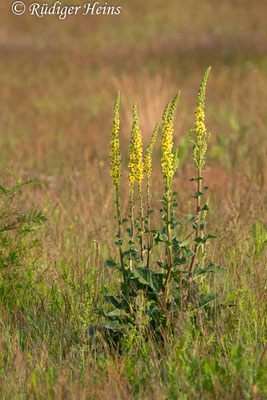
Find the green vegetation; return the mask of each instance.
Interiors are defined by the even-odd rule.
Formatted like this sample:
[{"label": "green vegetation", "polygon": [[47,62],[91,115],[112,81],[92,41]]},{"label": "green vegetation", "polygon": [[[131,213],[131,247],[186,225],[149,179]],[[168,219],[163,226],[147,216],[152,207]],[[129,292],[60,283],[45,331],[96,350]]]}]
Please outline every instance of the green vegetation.
[{"label": "green vegetation", "polygon": [[[213,273],[224,274],[227,270],[211,262],[205,266],[206,248],[209,240],[217,237],[205,233],[206,218],[209,208],[207,199],[203,204],[201,200],[209,186],[202,186],[203,178],[202,174],[205,164],[205,158],[209,136],[205,124],[205,93],[210,68],[209,67],[202,79],[198,96],[195,125],[190,135],[193,146],[193,157],[197,170],[197,177],[189,180],[197,183],[197,190],[193,197],[197,203],[195,216],[188,215],[187,222],[191,222],[193,230],[188,231],[184,223],[175,217],[175,208],[179,205],[175,197],[179,194],[172,190],[173,179],[178,166],[178,149],[173,151],[174,116],[180,93],[175,96],[172,102],[168,102],[163,114],[163,125],[161,131],[162,142],[161,146],[162,156],[161,163],[165,192],[161,203],[163,208],[161,209],[163,224],[159,229],[149,227],[153,221],[153,211],[150,207],[150,177],[152,170],[152,153],[159,125],[157,124],[147,149],[144,164],[143,157],[143,144],[136,102],[133,108],[133,124],[129,150],[130,222],[126,217],[121,221],[120,190],[121,168],[119,142],[120,118],[119,114],[120,94],[118,93],[115,101],[111,147],[111,174],[115,188],[115,201],[117,213],[118,229],[115,244],[119,249],[119,256],[106,262],[107,266],[120,271],[122,280],[119,293],[114,296],[105,296],[105,300],[115,308],[108,312],[102,311],[102,315],[110,321],[104,326],[112,339],[114,334],[119,345],[122,336],[126,333],[128,326],[137,326],[140,316],[157,336],[166,334],[166,329],[174,330],[174,326],[181,311],[205,306],[205,312],[209,311],[208,304],[216,297],[208,291],[202,276]],[[143,202],[143,180],[145,172],[146,178],[147,203],[145,216]],[[135,183],[137,188],[139,210],[136,216]],[[144,329],[138,332],[144,341],[148,336]],[[124,230],[128,233],[128,239],[123,236]],[[129,223],[129,228],[122,229]]]},{"label": "green vegetation", "polygon": [[[127,4],[126,11],[118,17],[74,17],[64,21],[13,16],[5,5],[1,5],[0,58],[0,142],[1,148],[0,207],[0,399],[223,399],[263,399],[267,397],[266,312],[266,249],[267,237],[266,214],[266,95],[267,81],[265,3],[261,1],[223,2],[169,0],[168,7],[157,0],[144,2],[136,0]],[[200,78],[209,63],[213,66],[207,86],[206,117],[203,113],[206,79],[202,82],[194,124],[192,120]],[[181,97],[168,104],[177,87],[181,87]],[[117,88],[121,91],[116,98],[112,130],[112,104]],[[110,155],[112,163],[113,192],[109,174]],[[109,156],[110,132],[112,139]]]}]

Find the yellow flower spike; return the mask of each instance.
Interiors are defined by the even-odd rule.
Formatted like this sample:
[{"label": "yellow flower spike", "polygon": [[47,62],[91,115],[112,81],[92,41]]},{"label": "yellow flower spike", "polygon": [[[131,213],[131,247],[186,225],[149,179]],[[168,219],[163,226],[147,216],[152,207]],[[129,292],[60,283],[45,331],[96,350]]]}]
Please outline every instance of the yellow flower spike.
[{"label": "yellow flower spike", "polygon": [[174,130],[173,123],[175,111],[178,100],[180,96],[180,92],[178,92],[172,102],[170,106],[169,102],[164,111],[163,115],[162,144],[162,155],[161,164],[165,182],[165,195],[166,209],[165,207],[166,215],[165,214],[166,222],[166,231],[168,239],[167,251],[168,259],[168,268],[164,284],[164,289],[163,298],[165,307],[167,306],[167,302],[169,294],[169,283],[173,266],[173,256],[171,224],[172,209],[171,202],[171,187],[173,176],[178,166],[178,153],[177,149],[173,154],[173,134]]},{"label": "yellow flower spike", "polygon": [[[131,134],[129,153],[130,158],[129,161],[129,175],[130,197],[130,207],[131,229],[131,240],[133,244],[134,238],[134,182],[138,183],[138,194],[140,207],[141,225],[141,239],[140,243],[141,247],[141,258],[143,261],[144,251],[144,221],[143,212],[142,189],[142,183],[144,170],[143,155],[143,146],[142,137],[139,120],[137,113],[137,104],[135,103],[133,107],[133,122]],[[132,260],[130,260],[130,269],[132,269]]]},{"label": "yellow flower spike", "polygon": [[164,110],[163,114],[162,119],[164,123],[167,122],[168,117],[169,113],[169,111],[171,104],[172,103],[168,102]]},{"label": "yellow flower spike", "polygon": [[168,122],[173,123],[174,117],[176,106],[180,96],[180,91],[179,91],[174,98],[169,108],[168,118]]},{"label": "yellow flower spike", "polygon": [[120,183],[119,182],[121,175],[121,164],[120,160],[119,141],[119,137],[120,119],[119,115],[120,97],[120,92],[118,91],[114,105],[113,122],[112,135],[112,139],[110,145],[111,149],[110,153],[111,163],[111,176],[113,179],[113,185],[116,186]]},{"label": "yellow flower spike", "polygon": [[[202,173],[205,162],[205,156],[210,135],[208,133],[205,124],[205,99],[207,82],[211,67],[209,67],[204,74],[200,86],[195,114],[195,123],[194,128],[190,131],[189,135],[193,144],[193,157],[197,170],[197,178],[193,179],[197,181],[197,191],[194,196],[196,199],[196,239],[203,238],[203,231],[201,228],[201,220],[206,218],[206,213],[208,209],[208,201],[205,205],[203,210],[201,199],[202,194]],[[192,281],[193,274],[197,261],[197,255],[200,244],[195,242],[194,251],[194,255],[192,258],[189,270],[188,280]],[[204,243],[201,244],[202,253],[204,254]],[[204,265],[204,255],[202,261],[202,268]]]},{"label": "yellow flower spike", "polygon": [[194,128],[190,131],[190,136],[193,143],[193,156],[195,163],[196,167],[202,169],[205,164],[205,155],[207,150],[207,146],[209,139],[209,135],[206,128],[205,121],[205,101],[207,81],[211,67],[209,67],[206,71],[203,76],[198,94],[198,100],[196,109],[195,114],[195,124]]},{"label": "yellow flower spike", "polygon": [[[121,241],[122,233],[121,208],[120,207],[119,184],[120,179],[121,175],[121,167],[119,145],[119,140],[120,118],[119,114],[120,100],[120,93],[118,90],[114,105],[113,122],[112,135],[112,139],[110,144],[111,150],[110,149],[111,167],[111,176],[113,180],[112,184],[116,187],[115,196],[115,201],[117,214],[116,216],[118,224],[118,231],[117,238]],[[120,243],[119,247],[120,261],[124,282],[126,279],[125,268],[123,259],[122,246]]]},{"label": "yellow flower spike", "polygon": [[131,187],[135,181],[139,184],[142,182],[144,165],[143,162],[143,147],[142,138],[139,120],[137,114],[137,105],[135,102],[133,109],[133,115],[134,119],[132,128],[130,144],[130,149],[129,153],[130,157],[129,164],[129,183]]},{"label": "yellow flower spike", "polygon": [[177,167],[177,157],[173,153],[173,130],[174,132],[173,124],[175,109],[180,95],[180,91],[175,97],[170,107],[169,103],[164,111],[163,116],[162,144],[162,158],[161,162],[162,170],[165,178],[171,182],[175,171]]},{"label": "yellow flower spike", "polygon": [[171,181],[173,174],[173,155],[172,151],[173,147],[173,125],[167,122],[164,126],[164,128],[162,134],[162,169],[164,176],[170,179]]},{"label": "yellow flower spike", "polygon": [[152,154],[156,138],[159,128],[159,124],[157,124],[154,131],[153,131],[146,154],[144,158],[144,172],[146,175],[149,180],[152,170]]}]

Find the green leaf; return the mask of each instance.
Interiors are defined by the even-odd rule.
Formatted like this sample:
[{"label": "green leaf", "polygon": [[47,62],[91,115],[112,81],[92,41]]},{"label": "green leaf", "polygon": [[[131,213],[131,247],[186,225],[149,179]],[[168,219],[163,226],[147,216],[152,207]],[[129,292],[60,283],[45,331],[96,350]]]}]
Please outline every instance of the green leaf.
[{"label": "green leaf", "polygon": [[162,282],[165,275],[166,274],[163,274],[153,273],[150,269],[146,268],[136,268],[138,269],[134,269],[133,273],[134,277],[138,280],[138,282],[144,285],[147,285],[154,291],[158,294],[163,288],[163,284]]},{"label": "green leaf", "polygon": [[203,240],[205,240],[205,241],[209,239],[214,239],[218,238],[214,235],[208,234],[204,236]]},{"label": "green leaf", "polygon": [[31,184],[35,184],[39,186],[40,187],[44,186],[42,184],[42,183],[36,180],[32,180],[30,179],[26,181],[21,183],[20,185],[21,187],[25,185]]},{"label": "green leaf", "polygon": [[191,250],[189,249],[187,250],[185,255],[188,257],[192,257],[196,254]]},{"label": "green leaf", "polygon": [[111,304],[115,306],[115,307],[119,309],[122,308],[121,304],[118,302],[114,296],[104,296],[105,301],[106,301]]},{"label": "green leaf", "polygon": [[203,243],[203,244],[207,242],[207,240],[211,239],[215,239],[216,237],[216,236],[208,234],[206,235],[202,238],[200,237],[196,237],[194,241],[195,241],[196,245],[197,244]]},{"label": "green leaf", "polygon": [[119,265],[113,260],[111,258],[110,260],[106,260],[106,266],[108,267],[120,269]]},{"label": "green leaf", "polygon": [[196,220],[196,216],[194,216],[190,214],[188,214],[186,218],[186,222],[189,223]]},{"label": "green leaf", "polygon": [[174,265],[182,265],[186,264],[187,260],[187,257],[183,256],[184,257],[178,258],[179,257],[175,258],[174,263]]},{"label": "green leaf", "polygon": [[196,198],[197,198],[203,195],[203,192],[199,191],[197,191],[194,196],[191,197]]},{"label": "green leaf", "polygon": [[113,321],[110,321],[106,324],[104,326],[105,329],[118,332],[122,332],[127,328],[127,324],[122,323],[121,321],[117,320],[116,321],[112,320]]},{"label": "green leaf", "polygon": [[207,273],[215,273],[219,275],[224,275],[227,271],[226,269],[218,265],[212,263],[203,269],[196,270],[195,273],[196,276],[201,275]]},{"label": "green leaf", "polygon": [[179,226],[183,226],[182,225],[181,221],[177,218],[176,217],[172,217],[171,222],[172,228],[173,228],[179,225]]},{"label": "green leaf", "polygon": [[163,199],[156,200],[160,203],[167,204],[166,200],[164,199]]},{"label": "green leaf", "polygon": [[206,221],[202,221],[200,224],[200,231],[204,231],[206,223],[204,222]]},{"label": "green leaf", "polygon": [[123,258],[126,256],[130,255],[130,251],[128,250],[124,251],[122,254]]},{"label": "green leaf", "polygon": [[204,295],[200,301],[198,305],[198,307],[201,307],[207,304],[215,299],[215,295],[210,293],[208,293]]},{"label": "green leaf", "polygon": [[2,186],[0,184],[0,190],[4,193],[6,194],[10,192],[10,190],[6,189]]},{"label": "green leaf", "polygon": [[168,270],[168,264],[166,263],[160,262],[158,261],[157,263],[159,267],[163,269]]},{"label": "green leaf", "polygon": [[167,242],[168,240],[167,235],[162,233],[158,233],[155,237],[155,241],[158,242]]},{"label": "green leaf", "polygon": [[190,181],[196,181],[203,180],[203,177],[196,177],[198,178],[192,178],[188,180]]},{"label": "green leaf", "polygon": [[115,309],[110,312],[106,314],[105,315],[105,316],[110,317],[126,317],[130,315],[123,309],[119,309],[117,308]]},{"label": "green leaf", "polygon": [[179,243],[180,247],[182,248],[186,248],[190,241],[189,240],[185,240],[180,242]]}]

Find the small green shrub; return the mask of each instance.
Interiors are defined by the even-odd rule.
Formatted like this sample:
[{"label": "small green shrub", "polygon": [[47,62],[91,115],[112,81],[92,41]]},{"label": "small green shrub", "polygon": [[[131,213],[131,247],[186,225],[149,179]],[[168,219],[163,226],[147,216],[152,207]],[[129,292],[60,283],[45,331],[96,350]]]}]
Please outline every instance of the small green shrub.
[{"label": "small green shrub", "polygon": [[257,261],[260,257],[267,243],[267,230],[256,221],[253,225],[251,229],[251,233],[254,241],[254,260]]},{"label": "small green shrub", "polygon": [[11,169],[7,169],[13,178],[13,183],[11,187],[0,186],[1,197],[0,198],[0,250],[1,254],[0,261],[0,298],[6,305],[16,303],[21,289],[25,291],[30,290],[33,285],[33,277],[34,271],[27,258],[34,248],[36,251],[35,257],[38,258],[38,248],[39,242],[35,235],[35,233],[46,219],[42,213],[34,207],[23,210],[16,200],[20,197],[20,193],[26,185],[35,184],[40,185],[40,183],[34,180],[30,180],[22,181]]}]

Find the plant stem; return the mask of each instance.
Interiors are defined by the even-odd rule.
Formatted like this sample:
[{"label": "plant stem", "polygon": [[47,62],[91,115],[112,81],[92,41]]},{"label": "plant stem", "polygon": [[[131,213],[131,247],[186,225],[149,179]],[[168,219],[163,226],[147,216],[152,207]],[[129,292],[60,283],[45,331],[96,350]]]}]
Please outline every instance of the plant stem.
[{"label": "plant stem", "polygon": [[[130,236],[131,242],[131,246],[129,247],[133,248],[134,232],[134,189],[133,184],[131,184],[130,189],[130,212],[131,230],[131,238]],[[132,268],[132,259],[130,259],[130,264],[129,262],[130,271]]]},{"label": "plant stem", "polygon": [[139,200],[140,208],[141,226],[141,240],[140,244],[141,250],[141,259],[143,262],[144,256],[144,212],[143,208],[142,191],[142,185],[143,184],[139,183]]},{"label": "plant stem", "polygon": [[167,223],[166,221],[167,229],[167,233],[168,241],[169,243],[167,248],[168,252],[168,270],[165,281],[164,286],[164,303],[166,307],[168,297],[169,287],[169,281],[172,270],[173,264],[172,242],[171,227],[171,206],[170,185],[169,180],[167,177],[166,184],[166,193],[167,213]]},{"label": "plant stem", "polygon": [[[196,199],[197,203],[197,224],[196,233],[195,237],[198,238],[200,235],[201,214],[201,197],[199,194]],[[194,255],[191,262],[188,279],[190,281],[192,280],[194,269],[196,264],[198,248],[199,248],[199,244],[196,243],[195,246],[194,251]],[[198,175],[197,192],[201,192],[202,189],[201,168],[198,168]]]},{"label": "plant stem", "polygon": [[146,190],[147,196],[147,223],[148,237],[148,241],[147,258],[147,268],[149,268],[150,259],[151,243],[151,232],[150,234],[151,228],[150,210],[150,189],[149,178],[147,178],[147,192]]},{"label": "plant stem", "polygon": [[[118,228],[118,239],[121,240],[122,238],[122,232],[121,225],[122,227],[121,216],[120,202],[119,191],[119,184],[116,184],[116,208],[117,212]],[[122,249],[122,245],[119,245],[120,261],[122,271],[123,275],[124,283],[126,279],[125,269],[123,259]]]}]

